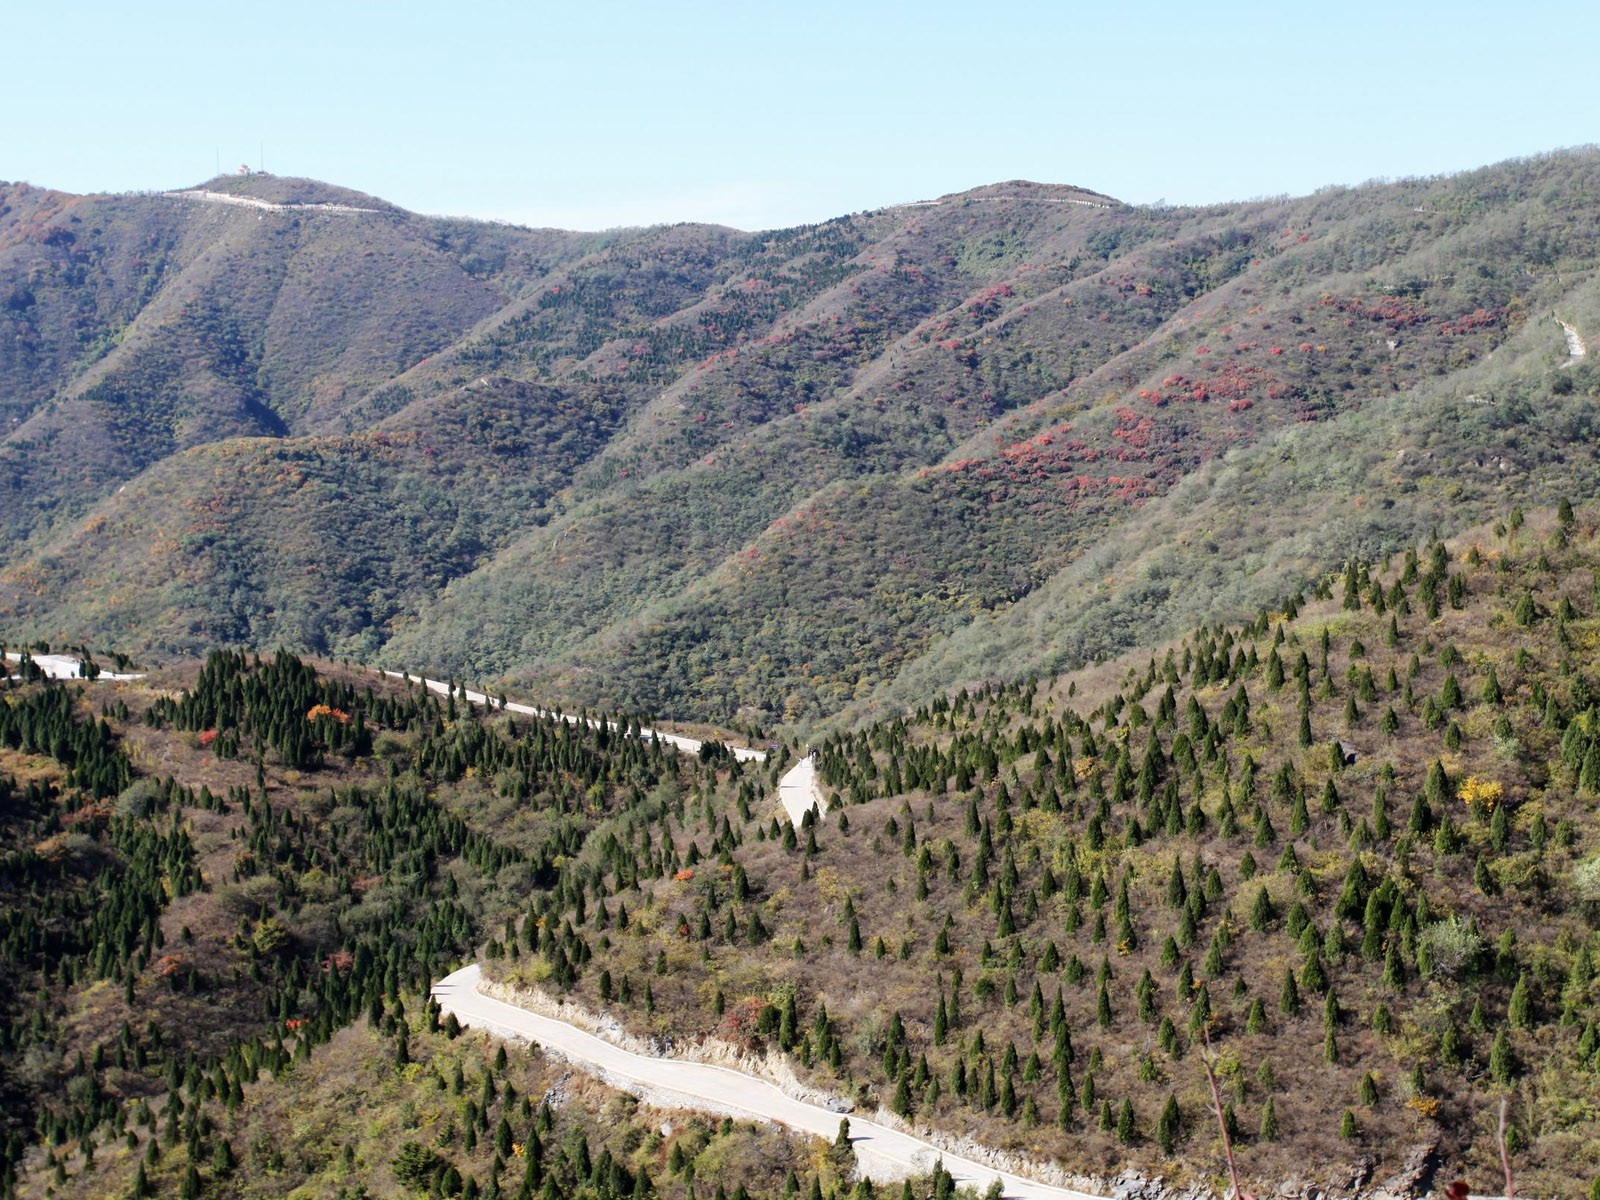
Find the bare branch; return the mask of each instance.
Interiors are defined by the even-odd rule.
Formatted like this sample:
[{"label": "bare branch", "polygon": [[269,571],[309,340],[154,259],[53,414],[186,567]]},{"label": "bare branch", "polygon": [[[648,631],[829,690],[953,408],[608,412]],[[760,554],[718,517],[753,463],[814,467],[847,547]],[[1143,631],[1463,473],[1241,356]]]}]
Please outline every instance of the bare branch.
[{"label": "bare branch", "polygon": [[1504,1175],[1506,1200],[1514,1200],[1514,1183],[1507,1145],[1507,1121],[1508,1097],[1502,1097],[1499,1112],[1497,1139]]}]

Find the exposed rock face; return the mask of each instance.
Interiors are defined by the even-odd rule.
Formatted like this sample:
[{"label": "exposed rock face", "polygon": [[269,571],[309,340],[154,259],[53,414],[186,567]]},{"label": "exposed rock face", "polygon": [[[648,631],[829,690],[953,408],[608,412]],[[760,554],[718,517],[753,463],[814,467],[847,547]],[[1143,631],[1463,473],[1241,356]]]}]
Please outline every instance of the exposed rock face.
[{"label": "exposed rock face", "polygon": [[[1303,1176],[1293,1176],[1267,1191],[1248,1193],[1260,1200],[1269,1195],[1276,1200],[1410,1200],[1424,1192],[1437,1165],[1437,1139],[1413,1148],[1399,1172],[1376,1189],[1368,1188],[1377,1163],[1373,1156],[1364,1153],[1351,1163],[1337,1183],[1323,1184]],[[1205,1188],[1171,1186],[1160,1176],[1148,1177],[1128,1169],[1113,1178],[1098,1181],[1098,1186],[1116,1200],[1213,1200],[1213,1193]]]},{"label": "exposed rock face", "polygon": [[1178,1189],[1168,1186],[1161,1177],[1146,1177],[1128,1169],[1107,1183],[1113,1200],[1209,1200],[1210,1193],[1204,1190],[1190,1189]]},{"label": "exposed rock face", "polygon": [[1352,1196],[1360,1193],[1371,1179],[1376,1166],[1376,1160],[1372,1155],[1363,1154],[1350,1167],[1339,1191]]},{"label": "exposed rock face", "polygon": [[1439,1138],[1435,1134],[1427,1141],[1414,1146],[1409,1152],[1399,1171],[1381,1183],[1373,1194],[1375,1200],[1406,1200],[1419,1195],[1426,1191],[1438,1164]]}]

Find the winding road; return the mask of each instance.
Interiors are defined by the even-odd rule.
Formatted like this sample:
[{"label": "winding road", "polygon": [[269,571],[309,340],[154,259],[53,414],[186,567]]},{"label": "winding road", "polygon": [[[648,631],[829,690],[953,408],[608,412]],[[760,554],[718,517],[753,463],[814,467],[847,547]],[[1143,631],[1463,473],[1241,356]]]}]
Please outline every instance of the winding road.
[{"label": "winding road", "polygon": [[[482,1030],[494,1036],[537,1043],[544,1052],[561,1058],[617,1088],[646,1097],[651,1103],[670,1104],[777,1123],[812,1136],[833,1140],[839,1129],[841,1113],[788,1096],[775,1085],[745,1073],[720,1066],[633,1053],[567,1023],[495,999],[479,992],[480,966],[474,963],[437,982],[432,992],[445,1014],[453,1013],[462,1025]],[[998,1178],[1006,1196],[1026,1200],[1101,1200],[1090,1194],[1032,1180],[947,1151],[879,1122],[850,1116],[850,1133],[859,1173],[882,1183],[929,1171],[940,1160],[958,1184],[985,1189]]]},{"label": "winding road", "polygon": [[[509,1004],[480,992],[481,968],[476,962],[440,980],[431,992],[445,1014],[453,1013],[461,1024],[502,1038],[529,1041],[611,1085],[651,1101],[778,1123],[812,1136],[831,1139],[838,1133],[840,1112],[792,1097],[764,1079],[731,1068],[673,1058],[642,1055],[626,1050],[572,1024]],[[928,1172],[939,1161],[958,1183],[985,1189],[999,1178],[1005,1195],[1023,1200],[1101,1200],[1090,1194],[1029,1179],[941,1149],[931,1143],[874,1121],[851,1117],[850,1130],[859,1173],[881,1182]],[[797,829],[808,811],[821,809],[823,797],[817,785],[814,758],[808,754],[779,780],[779,800]],[[469,702],[542,717],[553,713],[458,687],[455,692]],[[699,753],[699,740],[656,732],[655,736],[687,753]],[[764,761],[765,752],[741,747],[733,751],[743,761]],[[447,695],[452,684],[421,678],[428,690]],[[385,671],[389,677],[415,680],[406,672]]]},{"label": "winding road", "polygon": [[[509,712],[545,718],[567,715],[489,696],[483,693],[456,687],[456,694],[468,702],[496,708],[502,707]],[[642,728],[639,735],[646,740],[653,737],[689,755],[698,755],[704,743],[698,739]],[[447,695],[453,686],[446,682],[424,678],[402,671],[384,670],[386,676],[413,682],[420,682],[430,691],[443,695]],[[765,762],[766,751],[730,745],[730,750],[739,762]],[[601,721],[589,718],[586,723],[593,728],[600,728]],[[618,728],[615,722],[605,722],[606,728],[614,730]]]},{"label": "winding road", "polygon": [[[779,779],[779,798],[788,817],[796,829],[800,828],[805,813],[814,807],[821,813],[825,799],[816,782],[814,758],[808,754]],[[545,718],[564,715],[553,711],[494,697],[462,687],[455,687],[455,693],[469,703],[504,709],[509,712]],[[640,737],[647,739],[654,737],[688,755],[698,755],[704,742],[690,737],[641,728]],[[384,670],[387,677],[422,683],[428,690],[441,695],[449,694],[452,684],[415,675],[402,671]],[[764,762],[768,752],[747,747],[729,746],[735,757],[740,762]],[[588,725],[597,729],[602,722],[594,718],[587,718]],[[606,722],[607,728],[616,729],[616,722]]]}]

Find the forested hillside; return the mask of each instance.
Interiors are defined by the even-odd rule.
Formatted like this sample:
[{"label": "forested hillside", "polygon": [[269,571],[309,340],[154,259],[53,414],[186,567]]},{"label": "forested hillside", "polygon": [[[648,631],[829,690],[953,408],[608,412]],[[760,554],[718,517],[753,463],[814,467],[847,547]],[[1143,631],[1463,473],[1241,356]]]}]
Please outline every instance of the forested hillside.
[{"label": "forested hillside", "polygon": [[[502,716],[367,674],[227,651],[141,679],[106,683],[13,682],[0,697],[0,1075],[4,1187],[17,1196],[509,1195],[862,1196],[848,1152],[731,1122],[655,1113],[528,1052],[463,1035],[426,1000],[428,982],[477,957],[502,982],[578,1003],[645,1037],[714,1038],[785,1057],[809,1086],[924,1127],[1094,1176],[1134,1167],[1180,1186],[1219,1187],[1224,1165],[1206,1063],[1243,1173],[1262,1188],[1406,1188],[1462,1175],[1483,1191],[1499,1176],[1496,1118],[1506,1102],[1508,1152],[1523,1194],[1588,1195],[1600,1177],[1593,1102],[1600,1071],[1600,720],[1592,651],[1600,634],[1600,513],[1562,503],[1334,572],[1241,623],[1209,622],[1167,645],[1072,674],[930,694],[902,715],[813,744],[828,811],[790,825],[774,793],[793,748],[741,765],[714,740],[693,760],[634,737],[637,725]],[[914,1181],[909,1196],[948,1196],[946,1180]]]},{"label": "forested hillside", "polygon": [[688,806],[673,872],[631,882],[640,849],[625,845],[580,904],[547,895],[520,929],[521,961],[490,945],[491,968],[514,985],[570,993],[640,1033],[711,1034],[787,1052],[815,1085],[943,1131],[1083,1170],[1113,1173],[1129,1162],[1179,1183],[1219,1183],[1223,1161],[1204,1062],[1212,1058],[1240,1167],[1259,1189],[1401,1187],[1407,1163],[1493,1191],[1500,1176],[1495,1131],[1501,1098],[1508,1100],[1508,1146],[1523,1193],[1577,1196],[1600,1184],[1595,1098],[1600,1092],[1600,818],[1600,685],[1591,653],[1600,634],[1600,552],[1593,508],[1525,518],[1520,509],[1451,543],[1427,542],[1388,563],[1356,563],[1242,625],[1209,623],[1164,648],[1075,675],[931,695],[912,712],[815,745],[829,811],[795,830],[772,807],[697,801]]},{"label": "forested hillside", "polygon": [[265,662],[222,653],[148,680],[95,684],[12,683],[0,699],[0,1194],[8,1196],[399,1196],[692,1196],[695,1177],[705,1194],[764,1196],[849,1187],[852,1158],[762,1128],[651,1110],[528,1051],[466,1037],[427,1000],[428,986],[526,909],[532,895],[579,896],[608,847],[665,824],[686,795],[751,795],[727,754],[687,760],[622,730],[602,731],[571,720],[496,720],[446,699],[340,672],[324,674],[286,654]]},{"label": "forested hillside", "polygon": [[1563,326],[1600,337],[1593,237],[1600,155],[1579,150],[1453,176],[1196,209],[1134,208],[1082,189],[1016,182],[789,230],[754,233],[690,225],[583,235],[425,218],[326,185],[261,176],[207,184],[272,204],[347,206],[254,208],[167,195],[77,197],[9,184],[0,197],[0,402],[7,420],[0,522],[17,547],[0,572],[0,628],[18,638],[107,639],[163,657],[223,644],[292,647],[523,687],[544,696],[675,717],[812,727],[894,711],[948,685],[1066,669],[1187,628],[1220,610],[1242,615],[1350,556],[1373,558],[1504,509],[1592,488],[1594,368],[1570,358]]}]

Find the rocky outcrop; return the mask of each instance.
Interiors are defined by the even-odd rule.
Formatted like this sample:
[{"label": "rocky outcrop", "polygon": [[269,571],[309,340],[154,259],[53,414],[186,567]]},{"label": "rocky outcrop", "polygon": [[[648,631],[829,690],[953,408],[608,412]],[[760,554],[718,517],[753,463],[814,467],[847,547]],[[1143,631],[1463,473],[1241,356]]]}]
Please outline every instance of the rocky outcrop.
[{"label": "rocky outcrop", "polygon": [[1412,1147],[1398,1172],[1382,1182],[1373,1193],[1373,1200],[1409,1200],[1426,1192],[1439,1165],[1438,1158],[1439,1139],[1436,1134],[1428,1140]]}]

